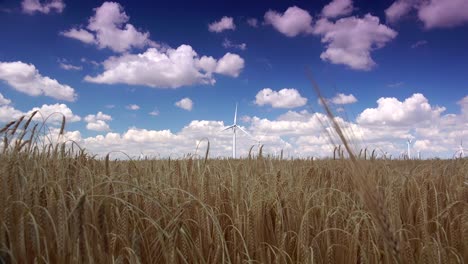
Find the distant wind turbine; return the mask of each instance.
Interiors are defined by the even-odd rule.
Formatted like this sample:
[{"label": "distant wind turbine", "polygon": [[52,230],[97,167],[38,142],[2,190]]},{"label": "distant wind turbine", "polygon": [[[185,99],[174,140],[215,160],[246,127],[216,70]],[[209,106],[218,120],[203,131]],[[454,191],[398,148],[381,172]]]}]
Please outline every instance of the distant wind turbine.
[{"label": "distant wind turbine", "polygon": [[230,129],[234,130],[233,131],[232,150],[232,156],[235,160],[236,156],[236,130],[238,129],[245,133],[247,135],[251,137],[252,137],[251,135],[239,126],[237,124],[237,102],[236,104],[235,113],[234,117],[234,121],[233,124],[222,130],[223,131]]},{"label": "distant wind turbine", "polygon": [[410,137],[407,141],[407,153],[408,159],[411,159],[410,144],[411,146],[412,140]]},{"label": "distant wind turbine", "polygon": [[455,155],[456,156],[458,156],[460,158],[464,158],[464,151],[465,149],[463,147],[462,143],[463,143],[461,139],[459,147]]}]

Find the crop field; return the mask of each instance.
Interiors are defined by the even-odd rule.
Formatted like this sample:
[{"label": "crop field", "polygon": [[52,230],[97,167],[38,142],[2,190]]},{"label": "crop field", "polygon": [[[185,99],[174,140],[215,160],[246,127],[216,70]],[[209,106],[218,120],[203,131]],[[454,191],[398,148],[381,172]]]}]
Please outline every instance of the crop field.
[{"label": "crop field", "polygon": [[468,263],[468,187],[466,183],[468,175],[468,159],[442,160],[423,160],[343,159],[314,160],[302,159],[285,160],[257,155],[244,159],[222,159],[198,158],[147,160],[115,160],[110,156],[98,158],[69,144],[34,145],[19,129],[29,127],[23,119],[2,129],[3,147],[0,157],[0,263]]}]

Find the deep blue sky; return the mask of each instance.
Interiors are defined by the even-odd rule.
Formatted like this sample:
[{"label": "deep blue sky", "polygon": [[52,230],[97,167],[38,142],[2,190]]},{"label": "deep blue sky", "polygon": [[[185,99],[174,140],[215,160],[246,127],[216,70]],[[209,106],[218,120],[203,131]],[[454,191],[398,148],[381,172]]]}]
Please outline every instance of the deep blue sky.
[{"label": "deep blue sky", "polygon": [[[424,7],[415,7],[391,23],[385,12],[395,1],[334,1],[352,3],[352,12],[328,18],[321,9],[331,1],[117,1],[121,9],[130,19],[118,27],[122,29],[127,22],[140,32],[148,32],[150,41],[160,44],[157,51],[164,52],[162,47],[175,49],[184,44],[190,46],[200,56],[211,56],[218,61],[228,52],[239,56],[244,62],[237,76],[212,73],[216,83],[212,85],[195,82],[175,88],[152,87],[121,82],[110,84],[85,81],[85,76],[96,76],[104,72],[102,63],[110,58],[143,53],[151,46],[131,47],[124,52],[116,51],[109,47],[99,48],[97,44],[88,44],[62,34],[71,29],[85,29],[97,37],[97,33],[87,28],[89,18],[95,16],[95,9],[103,5],[103,1],[54,1],[64,4],[61,9],[26,11],[22,1],[0,1],[0,30],[2,37],[0,44],[0,63],[4,63],[4,72],[15,61],[33,65],[41,76],[57,80],[60,84],[72,87],[77,95],[76,100],[65,100],[44,95],[32,96],[15,88],[8,76],[0,74],[0,93],[12,102],[8,105],[24,114],[34,107],[64,103],[82,120],[69,123],[68,131],[80,131],[81,139],[114,132],[123,136],[130,127],[158,131],[168,129],[175,135],[181,136],[181,130],[193,120],[223,121],[225,125],[231,124],[235,103],[239,102],[239,115],[274,121],[289,110],[297,112],[306,110],[310,113],[321,110],[306,73],[309,68],[327,98],[331,98],[340,93],[354,96],[358,102],[344,105],[350,123],[364,125],[364,121],[359,122],[358,117],[366,108],[376,108],[378,98],[393,97],[402,102],[418,93],[422,94],[430,106],[429,113],[438,106],[447,108],[437,116],[418,125],[388,127],[388,134],[371,142],[376,146],[394,144],[388,150],[397,154],[404,145],[401,139],[411,134],[418,140],[427,140],[425,144],[419,143],[421,150],[446,156],[455,151],[461,139],[466,136],[466,122],[459,103],[468,93],[468,19],[463,16],[450,25],[440,23],[429,27],[427,18],[421,18],[418,12]],[[324,34],[303,31],[295,36],[288,36],[267,20],[265,15],[270,9],[282,17],[287,9],[295,6],[313,17],[309,27],[315,31],[319,18],[332,23],[352,17],[363,20],[367,13],[379,19],[379,25],[395,32],[395,36],[383,41],[381,47],[366,49],[376,65],[367,69],[357,69],[345,63],[338,63],[320,58],[331,42],[322,41]],[[308,99],[307,103],[278,107],[268,102],[262,105],[255,101],[257,93],[264,88],[270,88],[276,92],[285,88],[295,89],[302,97]],[[447,114],[457,115],[456,136],[442,150],[433,145],[445,144],[443,139],[414,132],[416,128],[426,129]],[[313,132],[302,131],[296,135],[281,132],[255,131],[261,126],[245,117],[241,123],[253,134],[271,134],[286,141],[296,153],[300,152],[294,140]],[[105,131],[87,130],[85,116],[100,112],[112,116],[112,121],[105,121],[110,127]],[[226,16],[232,18],[236,29],[213,33],[208,26]],[[194,107],[189,111],[176,107],[175,102],[183,98],[191,98]],[[219,155],[229,154],[230,139],[222,137],[219,142]],[[430,115],[422,110],[398,118],[423,119]],[[339,45],[346,50],[351,49],[360,38],[350,40],[345,38]],[[226,38],[234,44],[246,43],[246,49],[222,47]],[[46,7],[51,1],[24,1],[33,6]],[[67,70],[60,67],[60,62],[82,68],[78,70]],[[323,148],[314,145],[315,149],[306,155],[322,155]],[[252,27],[246,21],[250,18],[258,19],[258,27]],[[125,107],[134,103],[141,108],[133,112]],[[427,8],[437,0],[422,2]],[[156,116],[147,114],[155,109],[160,113]],[[99,63],[94,65],[82,59]],[[372,33],[361,38],[376,36]],[[364,135],[363,144],[368,144]],[[465,4],[464,0],[453,0]],[[419,42],[423,44],[414,47]]]}]

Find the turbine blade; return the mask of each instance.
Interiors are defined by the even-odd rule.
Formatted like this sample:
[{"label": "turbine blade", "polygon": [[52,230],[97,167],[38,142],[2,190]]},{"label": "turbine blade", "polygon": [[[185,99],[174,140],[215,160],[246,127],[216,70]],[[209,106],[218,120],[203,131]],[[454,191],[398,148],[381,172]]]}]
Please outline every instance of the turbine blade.
[{"label": "turbine blade", "polygon": [[237,117],[237,102],[236,105],[235,112],[234,121],[234,125],[238,124],[236,123]]},{"label": "turbine blade", "polygon": [[222,131],[223,131],[236,127],[236,125],[232,125],[230,126],[229,126],[221,130]]},{"label": "turbine blade", "polygon": [[247,135],[252,138],[254,137],[249,133],[243,129],[239,126],[236,127],[239,129]]}]

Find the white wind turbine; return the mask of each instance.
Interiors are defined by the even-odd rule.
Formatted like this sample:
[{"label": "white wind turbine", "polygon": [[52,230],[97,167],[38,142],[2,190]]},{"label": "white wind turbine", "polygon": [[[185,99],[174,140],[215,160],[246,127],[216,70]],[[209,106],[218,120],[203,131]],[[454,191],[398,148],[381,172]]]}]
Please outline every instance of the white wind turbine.
[{"label": "white wind turbine", "polygon": [[233,124],[222,130],[223,131],[230,129],[234,130],[233,131],[232,150],[232,156],[235,160],[236,156],[236,130],[238,129],[245,133],[247,135],[251,137],[251,135],[239,126],[237,124],[237,102],[236,105],[234,118],[234,120]]},{"label": "white wind turbine", "polygon": [[458,150],[455,155],[456,156],[458,156],[460,158],[464,158],[464,151],[465,149],[463,148],[462,141],[460,141],[460,144]]},{"label": "white wind turbine", "polygon": [[407,141],[407,153],[408,159],[411,159],[410,144],[411,146],[412,140],[410,137]]}]

